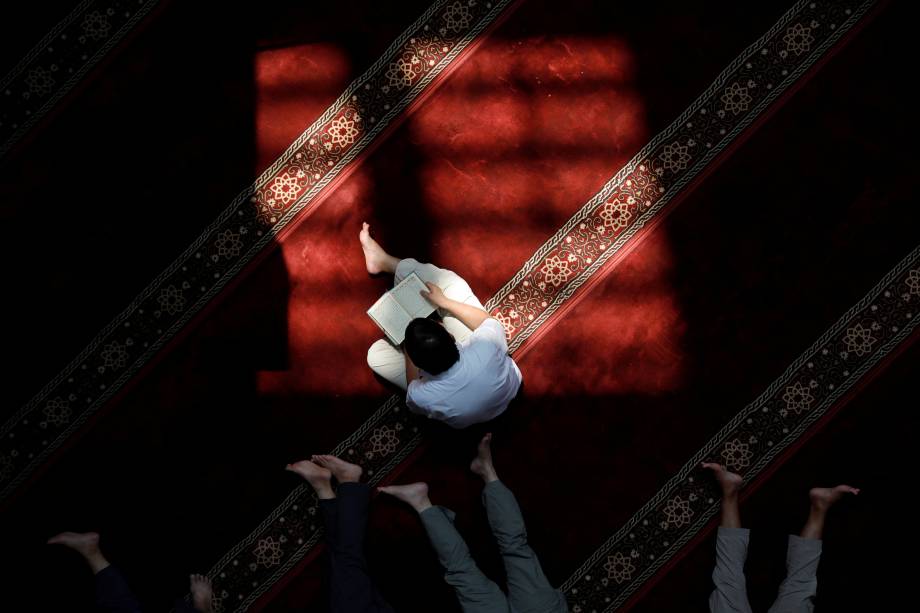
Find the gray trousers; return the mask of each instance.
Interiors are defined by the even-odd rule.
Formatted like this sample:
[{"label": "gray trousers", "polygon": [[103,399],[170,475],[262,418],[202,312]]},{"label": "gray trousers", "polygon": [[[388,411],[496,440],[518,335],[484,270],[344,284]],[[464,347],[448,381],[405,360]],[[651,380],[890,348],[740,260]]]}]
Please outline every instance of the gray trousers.
[{"label": "gray trousers", "polygon": [[434,505],[420,514],[423,525],[445,571],[445,581],[454,588],[464,613],[567,613],[569,609],[564,595],[552,587],[543,572],[535,552],[528,546],[526,530],[521,511],[513,494],[501,481],[492,481],[485,486],[482,497],[490,526],[502,556],[507,576],[508,592],[506,596],[498,586],[484,575],[473,560],[465,543],[453,525],[454,512]]},{"label": "gray trousers", "polygon": [[[743,569],[746,560],[750,531],[746,529],[724,528],[719,526],[716,547],[717,561],[712,577],[715,587],[709,601],[711,613],[751,613],[746,591],[746,584]],[[822,550],[822,541],[790,535],[787,550],[787,575],[780,587],[777,598],[768,613],[809,613],[813,611],[817,585],[816,573]]]}]

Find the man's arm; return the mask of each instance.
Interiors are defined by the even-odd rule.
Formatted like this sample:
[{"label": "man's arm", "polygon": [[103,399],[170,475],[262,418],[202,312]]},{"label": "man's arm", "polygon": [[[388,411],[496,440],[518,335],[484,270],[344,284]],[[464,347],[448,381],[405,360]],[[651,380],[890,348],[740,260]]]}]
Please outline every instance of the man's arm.
[{"label": "man's arm", "polygon": [[480,308],[449,299],[444,295],[442,290],[436,285],[432,283],[426,282],[429,292],[421,291],[420,294],[437,307],[448,311],[468,328],[471,330],[477,329],[484,321],[490,317],[488,312]]},{"label": "man's arm", "polygon": [[418,369],[411,360],[407,352],[404,351],[407,386],[413,381],[419,379],[419,371]]}]

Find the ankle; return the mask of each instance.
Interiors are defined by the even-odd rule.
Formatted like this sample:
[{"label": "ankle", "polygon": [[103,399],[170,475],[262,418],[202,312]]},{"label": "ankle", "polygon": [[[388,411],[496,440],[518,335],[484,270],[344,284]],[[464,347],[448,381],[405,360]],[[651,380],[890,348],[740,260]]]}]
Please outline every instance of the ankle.
[{"label": "ankle", "polygon": [[93,574],[96,575],[111,565],[109,562],[99,551],[83,554]]},{"label": "ankle", "polygon": [[322,500],[335,498],[335,493],[331,486],[331,482],[327,481],[319,481],[315,483],[311,482],[310,483],[318,499]]},{"label": "ankle", "polygon": [[430,501],[430,500],[427,496],[422,500],[417,501],[413,504],[413,508],[420,514],[433,506]]}]

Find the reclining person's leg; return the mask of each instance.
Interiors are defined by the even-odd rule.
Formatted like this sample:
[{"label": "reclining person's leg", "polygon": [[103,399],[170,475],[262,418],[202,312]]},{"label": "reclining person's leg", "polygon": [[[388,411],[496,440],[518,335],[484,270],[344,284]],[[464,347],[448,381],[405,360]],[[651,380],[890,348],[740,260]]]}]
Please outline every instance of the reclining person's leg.
[{"label": "reclining person's leg", "polygon": [[506,572],[508,587],[508,599],[512,610],[516,613],[567,613],[568,607],[565,596],[553,587],[544,574],[537,555],[529,545],[522,513],[514,495],[498,478],[493,465],[490,446],[491,434],[486,434],[480,443],[477,456],[471,464],[471,470],[482,477],[485,483],[482,496],[489,523],[501,554]]},{"label": "reclining person's leg", "polygon": [[826,515],[831,506],[848,494],[858,495],[859,490],[846,485],[841,485],[834,488],[815,488],[810,491],[810,511],[809,516],[800,536],[790,535],[787,550],[787,575],[780,587],[777,598],[768,613],[809,613],[813,611],[817,588],[816,572],[821,558],[823,530]]},{"label": "reclining person's leg", "polygon": [[719,464],[704,463],[703,467],[712,471],[722,490],[721,515],[721,522],[718,530],[716,546],[716,564],[712,574],[714,589],[709,598],[710,612],[715,613],[752,613],[747,595],[744,570],[750,534],[749,530],[742,528],[739,510],[739,494],[742,484],[742,478],[737,474],[729,472]]},{"label": "reclining person's leg", "polygon": [[445,581],[454,588],[464,613],[509,613],[510,609],[506,597],[499,587],[482,573],[471,556],[467,546],[453,524],[454,513],[448,509],[431,505],[427,492],[427,485],[422,482],[405,485],[381,487],[380,491],[394,496],[412,506],[419,515],[431,543],[445,571]]}]

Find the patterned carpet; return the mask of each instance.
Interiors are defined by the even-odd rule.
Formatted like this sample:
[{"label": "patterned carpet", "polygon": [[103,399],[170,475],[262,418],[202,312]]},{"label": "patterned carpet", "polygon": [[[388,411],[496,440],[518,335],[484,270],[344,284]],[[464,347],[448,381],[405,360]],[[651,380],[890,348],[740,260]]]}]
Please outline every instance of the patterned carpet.
[{"label": "patterned carpet", "polygon": [[[23,299],[4,306],[21,331],[6,349],[28,368],[11,383],[0,452],[5,540],[19,567],[6,570],[16,602],[37,593],[49,609],[87,593],[87,577],[74,572],[74,559],[36,545],[57,529],[99,529],[149,610],[166,609],[189,571],[211,569],[221,610],[324,610],[321,532],[312,495],[279,469],[288,461],[322,450],[360,459],[371,482],[426,479],[436,501],[458,510],[458,524],[487,574],[502,576],[467,465],[476,432],[450,433],[415,419],[366,370],[363,353],[379,333],[363,314],[387,282],[366,277],[354,235],[364,219],[391,251],[461,271],[505,328],[525,378],[525,394],[495,426],[498,471],[518,496],[548,576],[565,589],[574,610],[704,610],[715,491],[695,467],[701,458],[719,459],[746,475],[751,521],[770,527],[773,509],[792,514],[810,482],[853,470],[865,492],[891,483],[879,470],[853,462],[847,450],[859,444],[871,455],[885,450],[884,433],[911,423],[905,414],[873,422],[866,397],[890,402],[916,372],[910,346],[920,285],[914,200],[911,97],[885,57],[909,55],[906,8],[859,1],[764,7],[606,7],[529,1],[369,6],[357,2],[311,15],[281,2],[219,35],[231,52],[194,37],[208,10],[166,5],[90,76],[68,103],[1,162],[7,215],[25,227],[41,185],[43,249],[35,249],[37,233],[21,232],[5,249],[8,263],[29,251],[29,266],[11,268]],[[457,610],[416,519],[393,500],[374,501],[367,555],[385,595],[401,611]],[[851,555],[889,555],[884,547],[856,541],[852,552],[829,543],[857,536],[881,515],[872,494],[846,512],[827,541],[836,559],[822,567],[822,585],[855,580]],[[765,603],[778,569],[761,560],[751,569]],[[42,594],[28,570],[37,566],[62,579],[62,590]],[[220,56],[222,68],[198,79]]]}]

